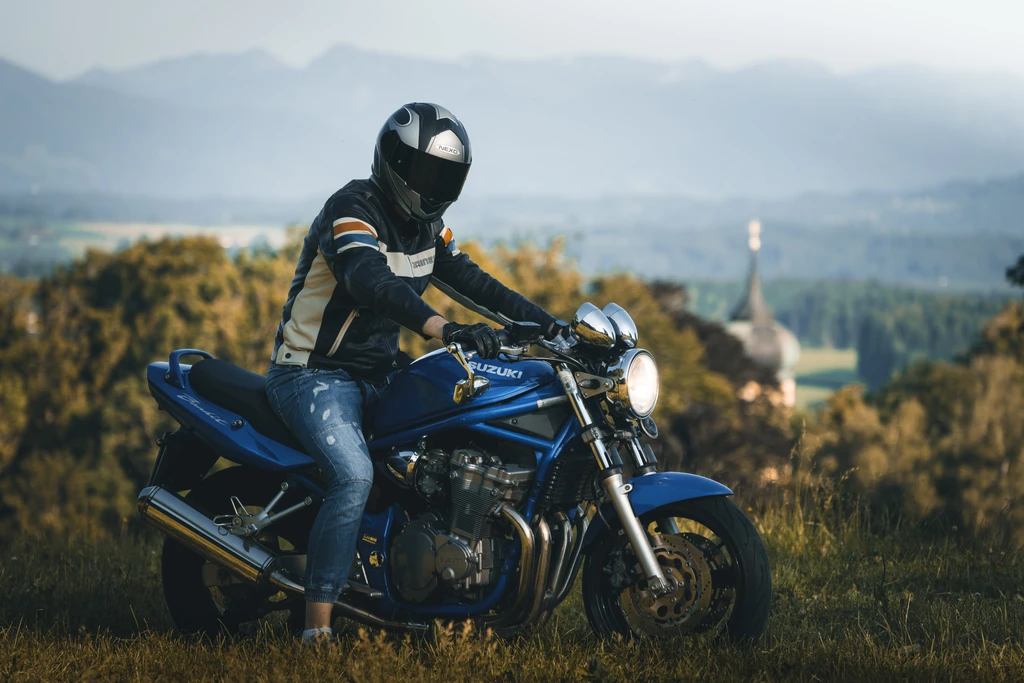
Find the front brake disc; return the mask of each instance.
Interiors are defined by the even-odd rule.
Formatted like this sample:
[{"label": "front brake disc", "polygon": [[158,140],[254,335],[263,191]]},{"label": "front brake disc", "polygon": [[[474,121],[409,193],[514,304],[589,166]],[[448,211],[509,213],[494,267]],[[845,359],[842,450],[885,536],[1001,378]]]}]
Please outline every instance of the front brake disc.
[{"label": "front brake disc", "polygon": [[666,578],[673,586],[667,593],[657,595],[648,587],[646,579],[642,578],[626,587],[620,594],[620,603],[627,620],[633,629],[651,636],[683,635],[695,630],[701,623],[706,615],[712,598],[710,569],[701,551],[683,537],[658,534],[651,537],[652,548]]},{"label": "front brake disc", "polygon": [[704,536],[693,533],[686,533],[682,536],[701,551],[707,563],[713,577],[717,574],[721,576],[724,572],[732,571],[733,582],[723,586],[719,585],[719,579],[713,578],[710,604],[706,615],[697,628],[695,632],[705,632],[719,627],[726,616],[735,595],[735,567],[723,551],[723,547]]}]

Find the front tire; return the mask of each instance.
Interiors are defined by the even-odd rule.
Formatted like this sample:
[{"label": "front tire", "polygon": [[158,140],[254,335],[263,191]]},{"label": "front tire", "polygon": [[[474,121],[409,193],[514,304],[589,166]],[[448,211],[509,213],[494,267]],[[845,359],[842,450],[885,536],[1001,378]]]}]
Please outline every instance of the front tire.
[{"label": "front tire", "polygon": [[[584,563],[582,582],[585,611],[592,627],[599,636],[609,638],[616,634],[629,638],[648,636],[670,637],[705,632],[721,633],[734,642],[755,642],[764,631],[770,608],[772,584],[767,552],[759,535],[750,520],[736,504],[726,497],[712,497],[675,503],[658,508],[640,518],[650,537],[659,550],[656,554],[666,573],[672,571],[674,577],[684,577],[679,590],[666,597],[662,606],[645,593],[646,582],[618,521],[609,519],[610,524],[591,545]],[[658,520],[675,522],[676,529],[661,529]]]}]

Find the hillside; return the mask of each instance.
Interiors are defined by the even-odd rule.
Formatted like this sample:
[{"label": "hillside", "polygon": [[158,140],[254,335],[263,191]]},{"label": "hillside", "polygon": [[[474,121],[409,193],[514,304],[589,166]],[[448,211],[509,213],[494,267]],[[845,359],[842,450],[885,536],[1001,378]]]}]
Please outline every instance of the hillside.
[{"label": "hillside", "polygon": [[[567,315],[584,297],[601,305],[614,298],[634,314],[644,344],[659,360],[662,390],[655,415],[662,433],[654,443],[661,467],[702,473],[728,484],[766,542],[772,568],[773,596],[767,632],[756,646],[732,645],[704,636],[665,645],[594,641],[582,610],[578,588],[545,624],[519,638],[501,639],[471,626],[438,624],[430,640],[373,634],[344,623],[336,650],[305,651],[274,617],[233,638],[207,643],[174,635],[160,588],[158,543],[136,514],[135,495],[145,485],[156,454],[155,438],[173,423],[152,401],[142,372],[147,364],[186,344],[253,369],[263,370],[296,254],[263,251],[231,258],[211,239],[139,243],[114,255],[95,251],[39,280],[0,279],[0,528],[5,599],[0,602],[0,680],[195,680],[197,670],[209,679],[498,680],[893,680],[1019,681],[1024,671],[1022,578],[1024,467],[1024,303],[1012,301],[984,326],[970,352],[955,362],[916,362],[869,396],[856,386],[841,387],[817,412],[793,415],[773,402],[771,392],[743,398],[740,389],[765,378],[721,327],[680,311],[680,287],[650,286],[626,274],[587,279],[564,263],[557,249],[482,250],[462,244],[487,268],[557,315]],[[809,357],[800,374],[839,384],[851,377],[836,370],[834,357]],[[427,299],[447,319],[473,320],[433,291]],[[416,356],[427,349],[424,339],[409,333],[402,346]]]},{"label": "hillside", "polygon": [[292,199],[323,194],[345,178],[364,174],[369,163],[372,140],[384,117],[399,103],[415,99],[441,101],[460,114],[473,134],[476,168],[467,190],[477,195],[542,194],[594,197],[603,195],[786,196],[809,190],[846,194],[859,188],[904,189],[941,183],[955,177],[974,178],[1009,174],[1024,168],[1024,81],[1011,76],[950,74],[903,68],[879,69],[849,76],[834,74],[810,62],[770,62],[730,72],[698,62],[663,64],[611,57],[582,57],[557,61],[505,62],[481,57],[446,63],[368,52],[339,45],[303,69],[290,68],[261,53],[194,56],[121,72],[93,71],[70,83],[54,83],[6,63],[0,64],[0,190],[19,193],[35,185],[50,190],[178,197],[221,195]]}]

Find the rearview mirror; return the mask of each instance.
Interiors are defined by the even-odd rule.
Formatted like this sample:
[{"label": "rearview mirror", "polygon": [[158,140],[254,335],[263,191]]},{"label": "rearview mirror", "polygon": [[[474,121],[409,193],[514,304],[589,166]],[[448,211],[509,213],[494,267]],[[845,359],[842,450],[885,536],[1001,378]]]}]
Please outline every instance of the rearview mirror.
[{"label": "rearview mirror", "polygon": [[627,311],[620,306],[614,303],[609,303],[602,311],[609,319],[615,328],[617,339],[622,345],[629,349],[636,348],[638,341],[638,331],[635,323]]},{"label": "rearview mirror", "polygon": [[614,346],[616,339],[616,331],[614,326],[605,314],[592,303],[587,302],[581,305],[576,312],[570,325],[571,330],[581,342],[599,347],[608,348]]}]

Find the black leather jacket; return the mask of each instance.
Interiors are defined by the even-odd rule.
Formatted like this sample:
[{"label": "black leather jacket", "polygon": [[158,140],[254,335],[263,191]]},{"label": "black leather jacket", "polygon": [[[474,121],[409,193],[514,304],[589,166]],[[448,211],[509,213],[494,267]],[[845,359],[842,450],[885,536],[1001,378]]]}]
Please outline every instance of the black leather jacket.
[{"label": "black leather jacket", "polygon": [[456,247],[451,231],[440,221],[428,224],[401,219],[379,189],[371,180],[354,180],[329,198],[306,235],[275,340],[272,361],[278,364],[344,369],[357,378],[379,381],[398,366],[400,324],[420,334],[426,321],[437,313],[420,297],[434,276],[476,303],[515,320],[536,322],[547,328],[554,318],[480,269]]}]

